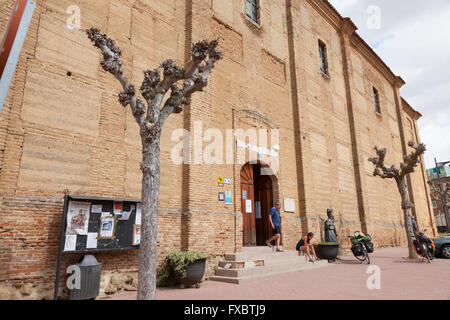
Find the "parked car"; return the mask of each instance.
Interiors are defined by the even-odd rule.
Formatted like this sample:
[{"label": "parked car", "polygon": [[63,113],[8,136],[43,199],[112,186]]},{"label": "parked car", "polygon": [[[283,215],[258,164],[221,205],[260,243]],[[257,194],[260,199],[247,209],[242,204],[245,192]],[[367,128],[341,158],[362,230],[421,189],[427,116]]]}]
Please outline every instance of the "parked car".
[{"label": "parked car", "polygon": [[447,258],[445,259],[450,259],[450,235],[447,235],[441,238],[433,239],[434,244],[435,244],[436,253],[436,257]]}]

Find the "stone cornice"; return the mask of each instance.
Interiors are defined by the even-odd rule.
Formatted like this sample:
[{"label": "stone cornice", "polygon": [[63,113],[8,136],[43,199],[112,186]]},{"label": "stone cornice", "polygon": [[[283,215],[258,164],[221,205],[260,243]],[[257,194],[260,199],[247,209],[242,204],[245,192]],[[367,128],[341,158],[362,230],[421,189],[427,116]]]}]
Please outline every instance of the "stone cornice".
[{"label": "stone cornice", "polygon": [[344,18],[342,21],[341,28],[342,32],[348,36],[349,38],[352,37],[358,28],[357,27],[350,18]]},{"label": "stone cornice", "polygon": [[341,30],[341,23],[342,17],[338,12],[328,1],[320,0],[307,0],[308,3],[319,13],[337,30]]},{"label": "stone cornice", "polygon": [[410,106],[410,104],[403,98],[401,98],[402,104],[402,109],[412,118],[416,121],[422,117],[422,114],[420,113]]},{"label": "stone cornice", "polygon": [[405,81],[399,76],[396,76],[395,81],[394,79],[394,84],[398,89],[399,87],[399,89],[405,85]]},{"label": "stone cornice", "polygon": [[[379,72],[392,84],[398,86],[397,77],[392,71],[385,63],[373,50],[359,35],[355,32],[350,39],[352,45],[375,69]],[[403,80],[403,84],[405,83]]]}]

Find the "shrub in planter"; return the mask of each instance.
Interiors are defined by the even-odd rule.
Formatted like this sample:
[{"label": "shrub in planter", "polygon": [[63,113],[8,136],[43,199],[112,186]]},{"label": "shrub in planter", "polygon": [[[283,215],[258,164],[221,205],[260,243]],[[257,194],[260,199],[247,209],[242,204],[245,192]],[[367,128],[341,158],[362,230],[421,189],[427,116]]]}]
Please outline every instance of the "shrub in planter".
[{"label": "shrub in planter", "polygon": [[[174,286],[178,283],[183,283],[183,279],[185,279],[187,275],[188,267],[193,264],[197,262],[202,262],[203,259],[203,273],[204,271],[204,263],[208,256],[209,255],[201,253],[186,251],[188,252],[172,252],[167,255],[163,264],[158,270],[157,274],[159,286]],[[198,280],[200,283],[201,276]]]}]

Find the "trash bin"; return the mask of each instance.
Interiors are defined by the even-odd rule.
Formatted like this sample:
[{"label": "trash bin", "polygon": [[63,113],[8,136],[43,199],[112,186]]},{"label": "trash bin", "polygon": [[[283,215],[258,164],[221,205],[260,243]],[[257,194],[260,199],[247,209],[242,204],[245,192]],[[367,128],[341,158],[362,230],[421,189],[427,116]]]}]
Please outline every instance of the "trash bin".
[{"label": "trash bin", "polygon": [[70,290],[70,300],[84,300],[93,299],[99,295],[100,282],[101,274],[101,270],[102,264],[97,262],[97,261],[93,255],[84,255],[79,261],[76,265],[80,268],[81,284],[80,289],[74,289]]}]

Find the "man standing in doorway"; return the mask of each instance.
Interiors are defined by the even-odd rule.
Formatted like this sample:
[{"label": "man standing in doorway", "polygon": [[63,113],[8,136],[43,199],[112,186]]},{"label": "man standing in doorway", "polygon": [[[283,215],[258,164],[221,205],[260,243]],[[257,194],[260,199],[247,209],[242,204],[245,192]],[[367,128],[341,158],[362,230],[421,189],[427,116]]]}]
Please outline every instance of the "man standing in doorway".
[{"label": "man standing in doorway", "polygon": [[278,252],[282,252],[283,250],[279,248],[281,236],[280,219],[280,215],[279,211],[281,207],[279,200],[275,203],[275,207],[272,208],[269,213],[269,219],[272,229],[274,229],[275,234],[269,239],[265,242],[270,248],[271,246],[270,242],[274,240],[276,240],[276,251]]}]

